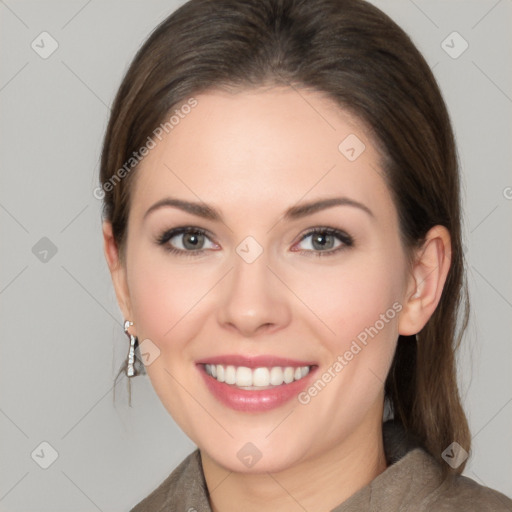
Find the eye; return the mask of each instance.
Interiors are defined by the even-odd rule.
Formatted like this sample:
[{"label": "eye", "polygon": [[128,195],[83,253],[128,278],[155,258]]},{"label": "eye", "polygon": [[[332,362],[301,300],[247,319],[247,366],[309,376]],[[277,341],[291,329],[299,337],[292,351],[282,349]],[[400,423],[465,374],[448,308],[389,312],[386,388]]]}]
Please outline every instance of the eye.
[{"label": "eye", "polygon": [[217,248],[216,244],[210,241],[210,247],[204,247],[205,242],[209,241],[209,236],[203,229],[189,226],[171,229],[166,231],[159,236],[156,241],[158,245],[164,246],[165,250],[175,254],[189,256],[196,256],[202,254],[207,250]]},{"label": "eye", "polygon": [[[219,246],[212,242],[207,232],[203,229],[191,226],[185,226],[171,229],[164,232],[156,238],[156,243],[164,248],[168,252],[182,256],[198,256],[203,254],[208,250],[213,249],[217,249]],[[324,227],[319,227],[311,230],[302,237],[299,244],[303,244],[307,247],[301,250],[291,249],[305,255],[323,256],[332,255],[352,246],[354,242],[352,237],[343,231],[334,228]],[[205,247],[205,242],[209,242],[209,246]],[[308,243],[304,243],[307,239],[311,239]]]},{"label": "eye", "polygon": [[353,238],[345,232],[334,228],[322,227],[318,227],[310,231],[303,236],[300,242],[301,243],[309,239],[311,240],[304,244],[307,249],[296,251],[304,254],[318,256],[323,256],[332,255],[348,248],[352,246],[354,242]]}]

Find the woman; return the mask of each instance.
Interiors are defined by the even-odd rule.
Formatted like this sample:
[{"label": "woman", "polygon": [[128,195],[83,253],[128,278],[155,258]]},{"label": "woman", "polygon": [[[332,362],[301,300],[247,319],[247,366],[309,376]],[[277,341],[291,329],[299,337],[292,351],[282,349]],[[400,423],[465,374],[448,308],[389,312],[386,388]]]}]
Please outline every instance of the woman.
[{"label": "woman", "polygon": [[101,188],[105,195],[103,229],[105,252],[130,342],[125,371],[130,378],[145,368],[164,406],[197,447],[160,487],[133,509],[137,512],[153,510],[257,511],[271,506],[272,510],[346,511],[351,510],[512,510],[512,500],[461,475],[470,449],[470,434],[457,389],[454,356],[463,329],[456,330],[458,314],[467,322],[467,303],[461,242],[459,180],[453,135],[444,102],[429,67],[405,33],[376,7],[359,0],[191,0],[166,19],[140,49],[121,84],[106,133],[101,165]]}]

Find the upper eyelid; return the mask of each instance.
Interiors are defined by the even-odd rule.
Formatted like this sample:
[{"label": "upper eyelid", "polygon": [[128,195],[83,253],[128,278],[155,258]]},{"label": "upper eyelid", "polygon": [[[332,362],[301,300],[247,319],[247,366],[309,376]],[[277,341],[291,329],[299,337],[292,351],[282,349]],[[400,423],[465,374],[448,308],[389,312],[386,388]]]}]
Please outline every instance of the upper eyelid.
[{"label": "upper eyelid", "polygon": [[[168,243],[171,238],[193,232],[191,233],[198,232],[204,234],[213,243],[219,245],[212,233],[207,229],[192,225],[185,225],[169,229],[162,232],[162,234],[157,237],[157,240],[167,239],[164,243]],[[318,225],[306,229],[297,237],[293,239],[290,243],[300,243],[307,237],[319,232],[328,232],[329,235],[336,236],[344,243],[346,242],[341,239],[340,235],[347,238],[352,242],[354,241],[354,237],[345,230],[343,229],[327,226]],[[198,252],[205,249],[201,249],[197,251],[185,251],[188,252]]]},{"label": "upper eyelid", "polygon": [[317,233],[321,233],[326,232],[329,236],[333,236],[346,245],[353,245],[355,240],[353,236],[345,230],[337,228],[319,226],[308,230],[300,236],[297,242],[298,243],[302,242],[305,238]]},{"label": "upper eyelid", "polygon": [[204,234],[207,238],[208,237],[213,243],[215,238],[212,233],[208,230],[204,228],[200,228],[196,226],[180,226],[164,230],[160,234],[156,236],[156,240],[158,241],[163,239],[167,239],[166,243],[172,238],[189,233],[194,233],[196,232]]}]

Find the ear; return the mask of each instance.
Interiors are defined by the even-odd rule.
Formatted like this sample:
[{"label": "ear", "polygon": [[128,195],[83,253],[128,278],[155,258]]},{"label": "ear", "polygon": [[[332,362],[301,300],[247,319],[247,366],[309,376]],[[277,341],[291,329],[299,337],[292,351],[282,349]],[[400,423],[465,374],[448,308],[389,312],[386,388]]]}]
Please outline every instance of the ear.
[{"label": "ear", "polygon": [[130,298],[126,274],[125,264],[121,260],[119,256],[119,251],[113,235],[112,223],[104,220],[103,225],[104,252],[111,275],[118,303],[123,315],[126,320],[132,319],[132,312],[130,302]]},{"label": "ear", "polygon": [[451,238],[448,230],[443,226],[438,225],[430,229],[421,248],[417,250],[410,277],[408,281],[404,302],[398,325],[399,335],[413,335],[418,333],[424,326],[434,312],[439,302],[451,263]]}]

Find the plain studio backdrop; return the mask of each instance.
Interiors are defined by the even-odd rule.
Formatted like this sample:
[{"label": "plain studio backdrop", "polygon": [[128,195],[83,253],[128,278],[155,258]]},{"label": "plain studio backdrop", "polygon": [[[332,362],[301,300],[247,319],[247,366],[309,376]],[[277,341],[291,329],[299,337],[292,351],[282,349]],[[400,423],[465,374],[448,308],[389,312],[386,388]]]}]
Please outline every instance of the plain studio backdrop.
[{"label": "plain studio backdrop", "polygon": [[[0,511],[125,511],[155,488],[195,446],[174,423],[157,398],[147,377],[138,377],[133,384],[133,408],[128,408],[125,378],[116,386],[117,396],[113,404],[113,379],[128,349],[102,248],[99,200],[94,197],[102,139],[115,92],[132,57],[153,28],[182,3],[169,0],[119,0],[39,1],[1,0],[0,5],[0,98],[1,156],[0,218],[1,240],[0,293],[1,318],[0,401]],[[456,132],[463,178],[465,213],[465,242],[472,307],[471,321],[459,359],[463,397],[473,437],[473,454],[464,474],[477,481],[512,496],[512,266],[512,154],[511,1],[381,0],[374,2],[408,32],[432,68],[446,100]]]}]

